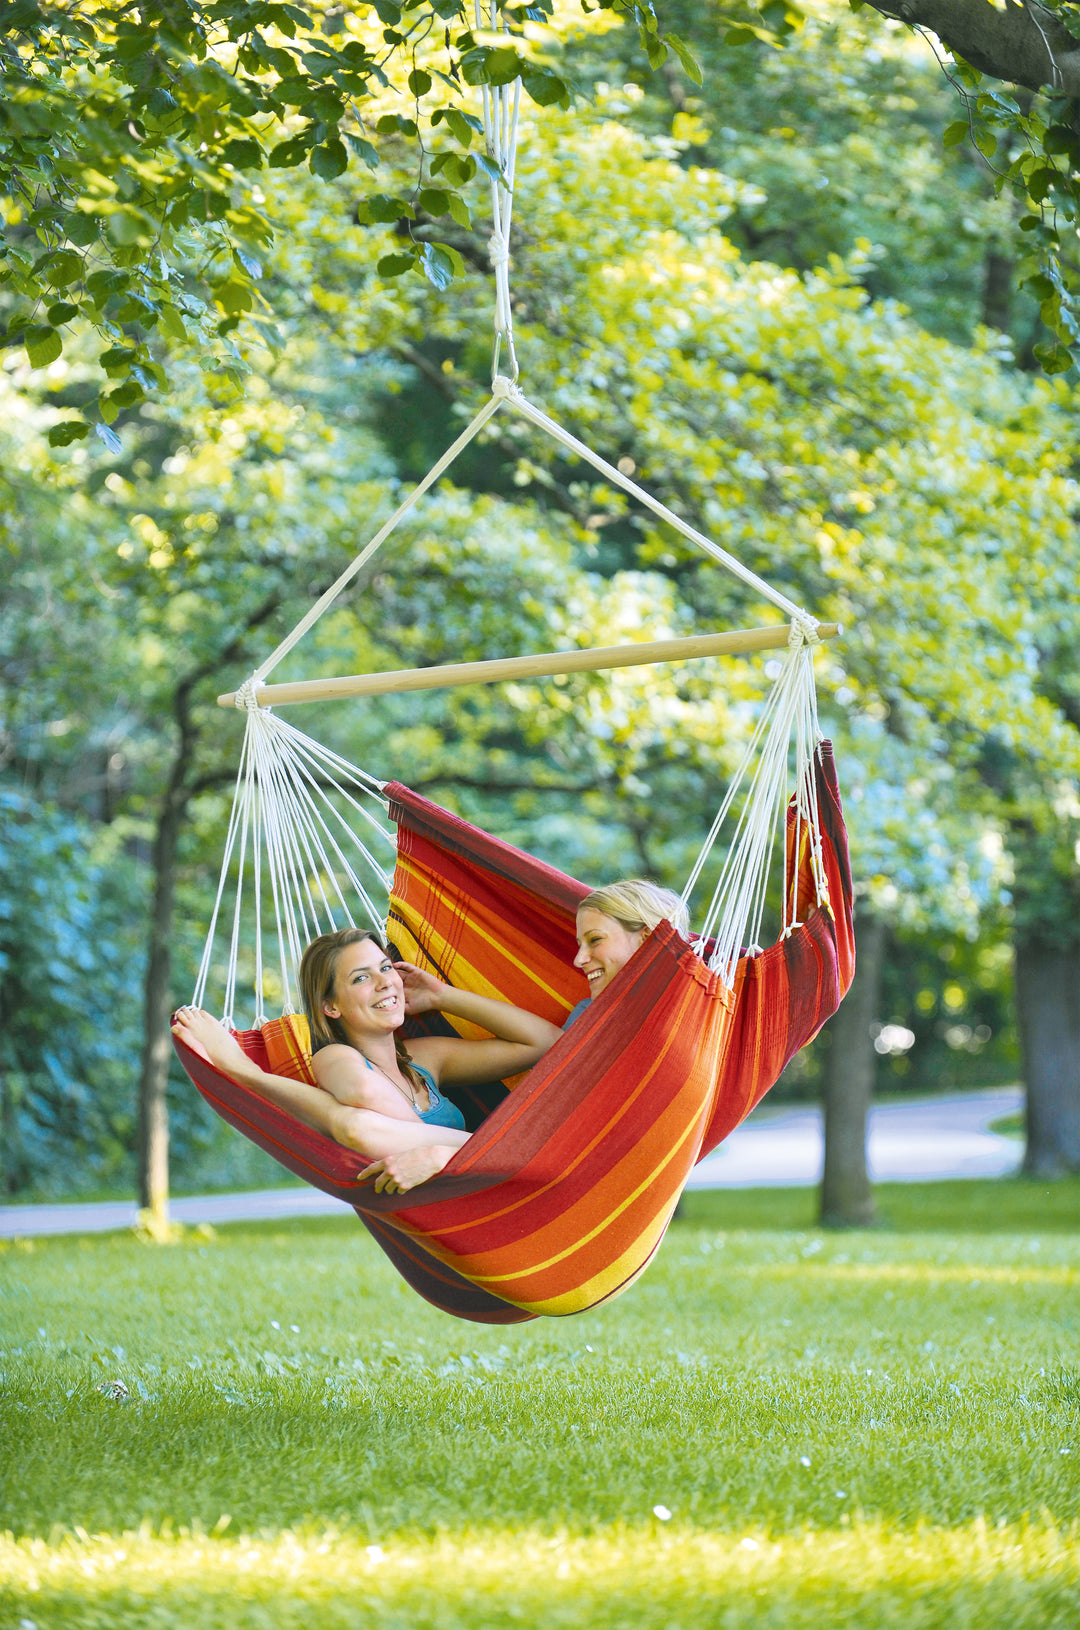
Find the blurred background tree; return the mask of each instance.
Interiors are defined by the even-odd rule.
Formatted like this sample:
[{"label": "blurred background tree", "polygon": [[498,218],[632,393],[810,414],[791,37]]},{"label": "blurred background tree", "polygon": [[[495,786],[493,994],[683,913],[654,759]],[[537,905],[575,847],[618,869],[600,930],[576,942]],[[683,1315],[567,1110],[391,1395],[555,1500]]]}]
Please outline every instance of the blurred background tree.
[{"label": "blurred background tree", "polygon": [[[865,1100],[874,1078],[902,1090],[1013,1079],[1021,1039],[1031,1096],[1030,1169],[1077,1169],[1080,1044],[1066,994],[1078,986],[1074,898],[1078,767],[1073,390],[1025,373],[1035,312],[993,265],[1002,210],[971,160],[943,151],[936,130],[939,69],[904,32],[822,13],[784,53],[717,54],[700,92],[671,67],[649,77],[637,34],[602,19],[576,45],[589,105],[528,113],[523,134],[514,252],[515,318],[529,393],[792,596],[851,631],[818,660],[824,727],[836,738],[870,958],[871,1018],[797,1059],[777,1091]],[[4,1055],[5,1181],[12,1192],[126,1179],[138,1144],[133,1084],[141,1069],[141,1193],[159,1201],[166,1181],[167,1009],[187,993],[214,876],[241,725],[213,705],[305,610],[484,396],[491,321],[484,224],[416,224],[460,253],[465,271],[445,293],[419,281],[388,285],[355,179],[281,171],[260,178],[280,231],[259,278],[280,330],[247,385],[174,354],[168,403],[123,405],[112,424],[119,451],[47,447],[47,432],[87,402],[96,365],[88,337],[36,372],[14,357],[4,379],[4,543],[13,589],[0,615],[5,853],[40,856],[6,892],[0,998],[12,1038]],[[769,616],[737,585],[512,419],[500,418],[292,661],[304,675],[698,631]],[[731,663],[335,706],[309,726],[378,775],[394,775],[589,881],[641,870],[680,886],[768,681],[767,665]],[[181,1088],[169,1096],[181,1182],[254,1174]],[[82,1004],[65,1019],[64,978],[41,1006],[35,957],[65,969],[78,944],[89,990],[112,991],[109,1056],[94,1053]],[[78,1178],[49,1154],[67,1113],[89,1152]],[[408,187],[409,147],[384,143],[387,196]],[[677,27],[708,53],[691,8]],[[1013,948],[1021,975],[1019,1032],[1012,997]]]}]

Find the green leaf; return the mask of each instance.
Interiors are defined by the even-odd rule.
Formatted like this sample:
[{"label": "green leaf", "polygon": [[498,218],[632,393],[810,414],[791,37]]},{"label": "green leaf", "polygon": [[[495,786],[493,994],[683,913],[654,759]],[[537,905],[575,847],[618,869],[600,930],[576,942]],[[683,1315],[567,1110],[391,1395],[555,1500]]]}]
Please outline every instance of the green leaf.
[{"label": "green leaf", "polygon": [[393,26],[401,21],[401,8],[391,0],[373,0],[374,9],[379,19],[384,25]]},{"label": "green leaf", "polygon": [[1036,215],[1028,214],[1021,216],[1017,224],[1019,229],[1024,232],[1029,232],[1038,228],[1041,223],[1040,217]]},{"label": "green leaf", "polygon": [[448,246],[426,243],[422,247],[421,260],[424,273],[430,283],[441,292],[449,286],[455,275],[461,275],[464,271],[464,264],[459,254]]},{"label": "green leaf", "polygon": [[335,138],[311,150],[310,169],[323,180],[331,180],[339,175],[347,168],[348,160],[346,148],[341,140]]},{"label": "green leaf", "polygon": [[[118,435],[110,429],[108,423],[95,423],[94,428],[95,433],[109,451],[117,455],[121,454],[123,450],[123,445]],[[111,417],[116,418],[115,411]],[[104,403],[102,407],[104,412]]]},{"label": "green leaf", "polygon": [[997,138],[989,131],[978,127],[974,133],[974,144],[978,151],[986,158],[990,158],[995,154],[998,145]]},{"label": "green leaf", "polygon": [[99,363],[109,378],[125,378],[129,373],[132,363],[136,360],[138,353],[130,347],[121,346],[108,349],[99,356]]},{"label": "green leaf", "polygon": [[344,137],[345,142],[358,158],[371,170],[375,170],[380,163],[379,154],[372,144],[362,138],[347,132]]},{"label": "green leaf", "polygon": [[1066,372],[1073,364],[1073,358],[1069,350],[1056,343],[1038,343],[1033,348],[1033,354],[1046,374],[1054,375]]},{"label": "green leaf", "polygon": [[46,313],[48,322],[53,326],[59,326],[70,321],[78,315],[78,306],[66,301],[59,301],[49,307]]},{"label": "green leaf", "polygon": [[491,179],[501,184],[505,187],[506,183],[501,170],[496,162],[486,155],[481,153],[476,155],[476,163]]},{"label": "green leaf", "polygon": [[432,216],[440,216],[449,213],[451,194],[441,189],[425,188],[420,191],[418,198],[419,206]]},{"label": "green leaf", "polygon": [[251,139],[228,140],[222,151],[223,160],[239,170],[261,168],[263,161],[263,152],[259,143]]},{"label": "green leaf", "polygon": [[127,408],[145,399],[145,391],[142,384],[136,378],[130,378],[122,385],[109,394],[111,398],[120,408]]},{"label": "green leaf", "polygon": [[147,111],[157,119],[162,120],[167,119],[178,110],[179,105],[176,99],[164,87],[158,86],[153,89],[147,98],[146,105]]},{"label": "green leaf", "polygon": [[1043,145],[1046,152],[1052,154],[1072,154],[1077,145],[1077,135],[1070,127],[1061,125],[1051,125],[1047,130],[1043,141]]},{"label": "green leaf", "polygon": [[97,239],[100,229],[100,223],[93,215],[76,211],[64,217],[62,225],[66,236],[70,242],[80,247],[87,247]]},{"label": "green leaf", "polygon": [[389,278],[396,277],[411,269],[415,263],[416,257],[411,254],[391,254],[382,257],[377,263],[376,269],[380,277]]},{"label": "green leaf", "polygon": [[547,106],[559,103],[567,106],[569,97],[569,89],[564,80],[547,70],[538,68],[526,67],[522,74],[522,84],[530,98],[539,106]]},{"label": "green leaf", "polygon": [[42,368],[61,356],[63,347],[61,336],[55,329],[46,324],[33,324],[26,329],[23,342],[25,346],[30,364],[34,368]]},{"label": "green leaf", "polygon": [[1060,174],[1053,166],[1040,166],[1027,177],[1027,192],[1033,201],[1040,202],[1044,200],[1050,192],[1051,186],[1061,180]]},{"label": "green leaf", "polygon": [[754,30],[745,26],[736,26],[728,30],[724,37],[723,44],[730,46],[737,47],[755,43],[757,35]]},{"label": "green leaf", "polygon": [[408,74],[407,82],[410,92],[417,97],[421,97],[427,94],[432,86],[432,78],[426,71],[415,69]]},{"label": "green leaf", "polygon": [[90,426],[84,420],[65,420],[50,427],[48,434],[49,445],[60,447],[66,446],[77,440],[83,439],[89,435]]},{"label": "green leaf", "polygon": [[492,85],[509,84],[521,74],[524,65],[517,52],[510,48],[495,48],[488,51],[484,65],[485,75],[484,82]]},{"label": "green leaf", "polygon": [[63,288],[80,278],[84,270],[84,262],[81,256],[71,251],[62,251],[53,257],[44,269],[46,281],[54,288]]},{"label": "green leaf", "polygon": [[399,220],[412,218],[412,210],[407,201],[399,197],[382,194],[371,194],[360,207],[367,221],[375,223],[395,223]]},{"label": "green leaf", "polygon": [[224,312],[231,316],[250,310],[253,303],[253,295],[248,285],[230,279],[215,289],[215,297]]},{"label": "green leaf", "polygon": [[942,134],[942,144],[946,149],[957,147],[963,143],[968,137],[970,129],[968,120],[957,120],[948,125]]},{"label": "green leaf", "polygon": [[673,33],[669,33],[665,36],[667,44],[675,51],[684,70],[693,83],[700,86],[703,81],[702,69],[695,55],[688,45],[677,35]]},{"label": "green leaf", "polygon": [[431,122],[433,126],[445,121],[449,126],[456,139],[466,148],[470,147],[473,134],[481,134],[483,130],[482,122],[474,116],[454,107],[444,107],[434,111]]},{"label": "green leaf", "polygon": [[471,229],[472,222],[470,212],[463,198],[458,193],[451,193],[448,207],[449,213],[454,221],[466,229]]},{"label": "green leaf", "polygon": [[[431,175],[442,174],[452,187],[462,187],[476,175],[477,161],[472,155],[462,156],[452,152],[446,152],[436,156],[430,166]],[[485,167],[492,162],[483,155]],[[498,172],[496,165],[496,177]]]},{"label": "green leaf", "polygon": [[389,134],[400,133],[408,137],[415,137],[418,133],[418,128],[415,121],[399,114],[389,114],[381,116],[377,121],[375,127],[378,134]]},{"label": "green leaf", "polygon": [[279,143],[270,151],[267,160],[268,166],[284,168],[296,166],[303,162],[312,144],[310,138],[302,134]]},{"label": "green leaf", "polygon": [[187,330],[179,314],[174,306],[167,304],[162,306],[160,314],[160,327],[162,331],[168,338],[184,343],[188,337]]}]

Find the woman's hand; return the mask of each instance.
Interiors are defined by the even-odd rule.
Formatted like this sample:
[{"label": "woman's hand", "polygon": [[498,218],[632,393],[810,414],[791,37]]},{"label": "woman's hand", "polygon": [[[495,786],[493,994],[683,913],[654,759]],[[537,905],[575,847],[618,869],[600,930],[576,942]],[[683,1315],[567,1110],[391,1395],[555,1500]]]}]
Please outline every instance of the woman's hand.
[{"label": "woman's hand", "polygon": [[407,1150],[373,1162],[358,1173],[360,1181],[375,1177],[375,1193],[404,1193],[428,1180],[442,1170],[458,1149],[452,1145],[428,1145]]},{"label": "woman's hand", "polygon": [[403,980],[406,1014],[417,1015],[430,1011],[440,1010],[451,987],[432,974],[404,961],[400,961],[393,964],[395,970]]}]

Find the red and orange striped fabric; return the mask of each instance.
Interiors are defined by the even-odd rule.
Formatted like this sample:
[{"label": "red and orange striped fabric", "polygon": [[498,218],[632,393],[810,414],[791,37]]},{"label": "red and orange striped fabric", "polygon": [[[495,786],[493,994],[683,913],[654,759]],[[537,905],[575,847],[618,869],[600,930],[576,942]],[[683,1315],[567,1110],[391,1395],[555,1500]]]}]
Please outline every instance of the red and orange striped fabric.
[{"label": "red and orange striped fabric", "polygon": [[[376,1195],[355,1179],[362,1160],[226,1078],[178,1042],[182,1063],[217,1111],[295,1172],[350,1203],[407,1281],[438,1307],[468,1319],[497,1323],[584,1311],[620,1293],[643,1271],[658,1245],[691,1168],[738,1124],[836,1008],[854,973],[850,870],[831,752],[826,743],[819,757],[819,822],[829,901],[815,905],[806,842],[796,858],[793,815],[788,822],[789,889],[796,888],[804,920],[775,946],[742,961],[730,992],[665,922],[565,1035],[497,1106],[439,1176],[406,1195]],[[459,986],[503,998],[561,1023],[584,989],[573,966],[575,909],[586,888],[394,783],[387,789],[400,837],[388,931],[403,955]],[[250,1053],[270,1068],[267,1038],[257,1031],[241,1038]],[[295,1045],[274,1035],[274,1050]]]}]

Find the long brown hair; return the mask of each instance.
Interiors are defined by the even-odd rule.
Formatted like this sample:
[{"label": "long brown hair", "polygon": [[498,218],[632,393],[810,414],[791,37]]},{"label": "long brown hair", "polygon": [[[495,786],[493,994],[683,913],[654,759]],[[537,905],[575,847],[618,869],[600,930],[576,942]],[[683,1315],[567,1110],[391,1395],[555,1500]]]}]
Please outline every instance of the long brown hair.
[{"label": "long brown hair", "polygon": [[[338,956],[350,945],[369,940],[385,955],[390,955],[387,946],[377,930],[349,927],[319,936],[308,945],[302,957],[299,971],[300,989],[310,1029],[312,1053],[330,1044],[352,1045],[340,1020],[327,1014],[323,1005],[333,999]],[[403,1074],[417,1090],[427,1085],[417,1074],[403,1037],[399,1029],[394,1035],[397,1063]]]}]

